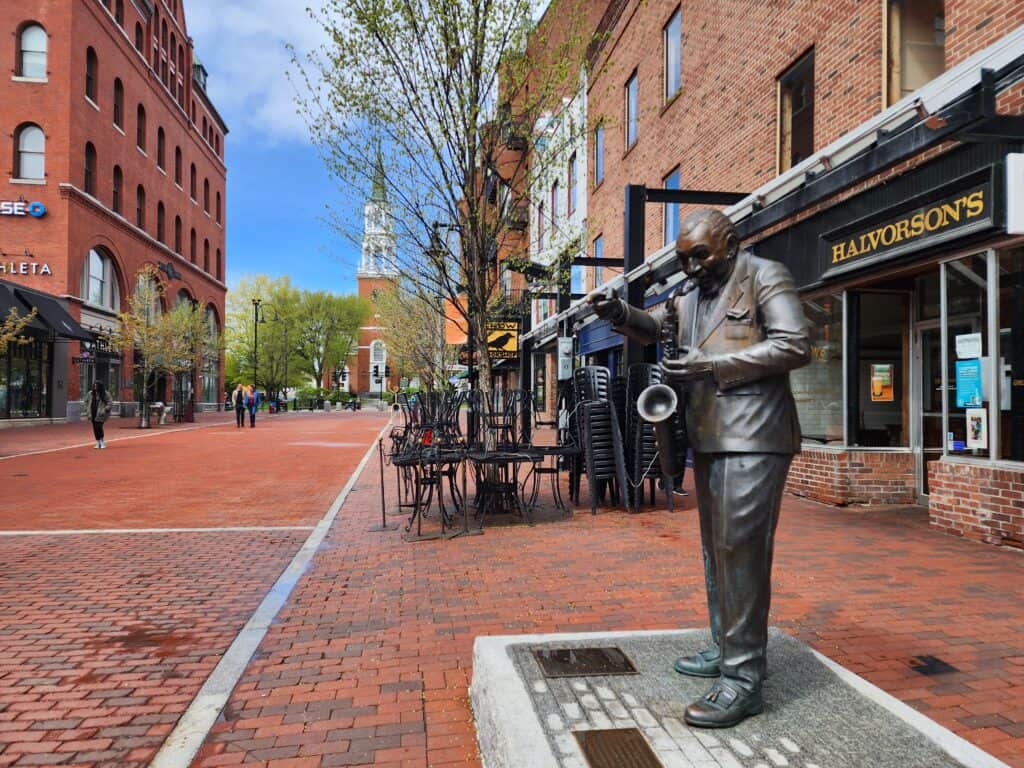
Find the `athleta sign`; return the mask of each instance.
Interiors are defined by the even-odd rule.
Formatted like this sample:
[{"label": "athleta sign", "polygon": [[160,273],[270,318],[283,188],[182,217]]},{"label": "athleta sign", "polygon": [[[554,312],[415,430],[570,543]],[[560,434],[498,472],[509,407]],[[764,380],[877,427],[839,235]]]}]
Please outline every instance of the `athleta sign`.
[{"label": "athleta sign", "polygon": [[0,276],[5,275],[52,275],[52,271],[48,264],[29,261],[0,261]]},{"label": "athleta sign", "polygon": [[40,202],[31,202],[19,200],[17,201],[0,201],[0,216],[31,216],[39,219],[45,215],[47,210],[45,205]]}]

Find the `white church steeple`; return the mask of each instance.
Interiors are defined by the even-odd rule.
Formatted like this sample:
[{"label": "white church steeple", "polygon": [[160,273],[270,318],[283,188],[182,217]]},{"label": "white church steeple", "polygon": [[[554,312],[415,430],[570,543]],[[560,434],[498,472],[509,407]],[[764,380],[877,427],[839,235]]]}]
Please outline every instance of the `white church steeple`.
[{"label": "white church steeple", "polygon": [[387,198],[381,153],[378,146],[371,196],[364,207],[364,232],[362,244],[362,257],[357,273],[357,278],[377,277],[397,277],[396,251],[391,208]]}]

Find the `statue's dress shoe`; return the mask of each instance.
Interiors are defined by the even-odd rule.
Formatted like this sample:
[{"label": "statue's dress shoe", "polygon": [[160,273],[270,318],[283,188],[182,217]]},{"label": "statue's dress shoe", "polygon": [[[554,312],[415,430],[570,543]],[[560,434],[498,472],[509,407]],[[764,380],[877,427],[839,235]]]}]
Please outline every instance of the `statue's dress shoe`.
[{"label": "statue's dress shoe", "polygon": [[709,728],[725,728],[735,726],[747,717],[763,712],[763,701],[761,691],[748,692],[738,687],[734,687],[719,679],[707,694],[687,707],[684,717],[686,723],[694,727]]},{"label": "statue's dress shoe", "polygon": [[681,674],[700,677],[718,677],[720,672],[719,664],[721,657],[720,648],[714,647],[702,651],[694,655],[681,657],[674,662],[674,670]]}]

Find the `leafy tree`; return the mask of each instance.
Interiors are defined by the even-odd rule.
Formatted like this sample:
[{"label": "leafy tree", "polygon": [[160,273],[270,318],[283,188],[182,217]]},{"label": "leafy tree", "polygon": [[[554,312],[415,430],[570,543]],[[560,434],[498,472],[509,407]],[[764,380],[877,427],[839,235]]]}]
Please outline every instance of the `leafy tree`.
[{"label": "leafy tree", "polygon": [[20,314],[16,308],[12,307],[7,317],[0,320],[0,355],[4,354],[10,344],[24,344],[30,342],[29,338],[21,335],[22,330],[34,319],[37,313],[34,307],[26,314]]},{"label": "leafy tree", "polygon": [[399,375],[418,376],[428,390],[445,388],[452,368],[457,362],[457,347],[445,343],[444,318],[437,304],[438,299],[399,285],[395,290],[382,292],[375,300],[378,324],[384,329],[382,336],[387,346],[389,363]]},{"label": "leafy tree", "polygon": [[[292,285],[288,277],[272,278],[266,275],[245,276],[227,295],[225,332],[226,350],[226,380],[232,389],[236,383],[255,383],[270,395],[275,395],[286,388],[303,384],[302,361],[297,351],[299,332],[297,317],[300,291]],[[258,311],[255,307],[253,300],[259,300]]]},{"label": "leafy tree", "polygon": [[[559,0],[547,13],[559,13],[558,34],[549,38],[534,28],[535,7],[531,0],[330,0],[311,15],[325,29],[329,43],[296,63],[308,96],[299,105],[329,170],[346,185],[364,191],[371,183],[385,191],[394,211],[393,227],[398,247],[394,266],[408,295],[438,296],[459,312],[459,323],[475,340],[482,390],[489,391],[491,367],[484,330],[500,286],[497,254],[526,253],[529,242],[509,219],[522,221],[531,187],[523,182],[530,142],[548,141],[548,136],[534,135],[534,126],[560,104],[568,82],[579,77],[591,38],[586,16],[597,5],[580,0]],[[452,242],[436,236],[435,222],[452,227],[457,233]],[[334,216],[333,222],[344,234],[357,224],[349,217]],[[378,157],[383,147],[389,156],[386,170]],[[528,46],[542,55],[526,55]]]},{"label": "leafy tree", "polygon": [[335,295],[322,291],[301,293],[298,305],[298,353],[303,365],[302,370],[311,376],[318,385],[324,382],[325,374],[344,363],[356,351],[358,331],[370,314],[372,309],[367,301],[355,295]]}]

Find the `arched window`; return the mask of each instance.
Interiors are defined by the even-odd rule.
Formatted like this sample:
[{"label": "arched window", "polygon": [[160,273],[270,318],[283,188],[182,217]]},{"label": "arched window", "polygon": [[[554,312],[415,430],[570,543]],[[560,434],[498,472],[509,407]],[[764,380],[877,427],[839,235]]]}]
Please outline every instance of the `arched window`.
[{"label": "arched window", "polygon": [[135,26],[135,47],[140,53],[143,52],[144,44],[144,31],[142,25],[137,22]]},{"label": "arched window", "polygon": [[192,264],[196,264],[197,256],[197,234],[194,228],[190,232],[190,260]]},{"label": "arched window", "polygon": [[123,27],[124,23],[124,0],[115,0],[115,8],[114,13],[115,19],[118,25]]},{"label": "arched window", "polygon": [[82,274],[81,297],[90,304],[116,313],[119,309],[119,292],[117,275],[113,260],[109,253],[101,247],[95,247],[88,252]]},{"label": "arched window", "polygon": [[194,299],[187,289],[183,288],[178,291],[175,300],[175,305],[188,304],[194,303]]},{"label": "arched window", "polygon": [[205,116],[203,116],[202,121],[202,132],[204,139],[208,139],[208,125],[207,120]]},{"label": "arched window", "polygon": [[136,225],[140,228],[145,229],[145,219],[146,197],[145,189],[142,185],[138,185],[136,199]]},{"label": "arched window", "polygon": [[84,170],[84,190],[86,194],[95,195],[95,175],[96,171],[97,155],[95,147],[91,142],[87,142],[85,147]]},{"label": "arched window", "polygon": [[197,172],[195,164],[193,163],[190,168],[190,196],[193,201],[195,201],[197,197]]},{"label": "arched window", "polygon": [[123,173],[120,166],[115,165],[113,171],[112,198],[112,207],[114,212],[118,214],[122,214],[123,198]]},{"label": "arched window", "polygon": [[375,340],[370,344],[371,362],[373,364],[384,364],[386,361],[386,347],[383,341],[379,340]]},{"label": "arched window", "polygon": [[182,183],[182,163],[183,161],[181,149],[180,147],[175,147],[175,155],[174,178],[176,184],[180,187]]},{"label": "arched window", "polygon": [[176,216],[174,226],[174,251],[180,256],[182,252],[182,221],[180,216]]},{"label": "arched window", "polygon": [[166,139],[164,130],[162,126],[158,128],[157,145],[157,165],[160,169],[164,169],[165,165],[165,161]]},{"label": "arched window", "polygon": [[43,180],[45,176],[45,136],[41,128],[37,125],[29,123],[19,127],[16,132],[16,153],[14,174],[16,178],[23,179]]},{"label": "arched window", "polygon": [[216,133],[215,138],[215,151],[219,157],[221,153],[221,142],[220,135]]},{"label": "arched window", "polygon": [[124,88],[120,78],[115,78],[113,89],[113,124],[119,128],[123,129]]},{"label": "arched window", "polygon": [[16,75],[21,77],[43,79],[47,78],[47,55],[48,37],[43,27],[37,24],[32,23],[23,27],[18,37],[18,52],[16,68]]},{"label": "arched window", "polygon": [[222,253],[219,247],[216,251],[215,270],[216,268],[216,278],[219,280],[223,280],[223,272]]},{"label": "arched window", "polygon": [[138,148],[144,151],[146,150],[146,136],[147,132],[146,121],[146,111],[142,104],[139,104],[137,108],[137,144]]},{"label": "arched window", "polygon": [[165,220],[166,216],[165,207],[162,201],[158,201],[157,212],[157,239],[162,243],[166,243],[165,232]]},{"label": "arched window", "polygon": [[208,239],[204,239],[203,268],[208,274],[210,270],[210,245]]},{"label": "arched window", "polygon": [[167,24],[166,19],[161,21],[161,47],[167,50],[168,46],[168,28]]},{"label": "arched window", "polygon": [[210,212],[210,185],[208,179],[204,179],[204,183],[203,202],[204,211],[208,213]]},{"label": "arched window", "polygon": [[216,204],[215,209],[216,221],[219,225],[222,220],[222,204],[221,193],[218,191],[216,194]]},{"label": "arched window", "polygon": [[95,103],[98,103],[97,89],[98,75],[98,58],[94,49],[91,46],[87,48],[86,57],[86,79],[85,96]]}]

